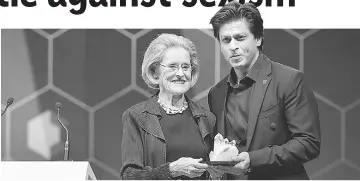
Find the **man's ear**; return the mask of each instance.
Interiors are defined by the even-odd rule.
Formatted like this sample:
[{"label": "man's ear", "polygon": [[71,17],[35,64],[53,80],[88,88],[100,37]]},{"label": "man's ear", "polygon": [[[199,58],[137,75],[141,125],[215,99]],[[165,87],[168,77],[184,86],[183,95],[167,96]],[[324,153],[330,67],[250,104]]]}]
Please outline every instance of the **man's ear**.
[{"label": "man's ear", "polygon": [[263,39],[264,38],[258,38],[256,39],[257,43],[256,44],[258,47],[261,46]]}]

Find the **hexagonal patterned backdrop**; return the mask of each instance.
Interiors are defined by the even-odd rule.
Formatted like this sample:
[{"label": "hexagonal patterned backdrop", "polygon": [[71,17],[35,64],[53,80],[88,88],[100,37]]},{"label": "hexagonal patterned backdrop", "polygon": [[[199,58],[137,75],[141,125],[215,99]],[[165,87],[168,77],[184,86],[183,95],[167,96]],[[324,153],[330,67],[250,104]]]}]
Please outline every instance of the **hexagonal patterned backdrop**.
[{"label": "hexagonal patterned backdrop", "polygon": [[[200,75],[198,83],[188,94],[192,99],[207,108],[207,96],[209,88],[229,73],[229,66],[220,53],[218,42],[213,38],[211,30],[205,29],[104,29],[88,30],[84,29],[64,30],[2,29],[1,55],[1,99],[3,104],[8,97],[15,97],[15,102],[8,109],[1,122],[2,133],[1,138],[2,160],[61,160],[63,156],[63,147],[66,136],[64,131],[56,120],[57,114],[55,103],[59,100],[63,105],[60,111],[60,118],[68,128],[70,133],[70,159],[77,161],[89,160],[98,179],[118,179],[121,159],[121,147],[122,129],[121,116],[124,110],[138,102],[145,100],[151,95],[148,88],[141,77],[141,66],[143,55],[151,40],[163,32],[173,33],[187,37],[194,41],[198,50],[200,60]],[[360,30],[296,30],[266,29],[264,51],[273,60],[300,70],[304,72],[315,92],[319,105],[322,136],[321,154],[318,158],[306,164],[306,168],[312,179],[360,179],[360,145],[358,139],[360,135],[360,82],[360,61],[358,56],[360,37]]]}]

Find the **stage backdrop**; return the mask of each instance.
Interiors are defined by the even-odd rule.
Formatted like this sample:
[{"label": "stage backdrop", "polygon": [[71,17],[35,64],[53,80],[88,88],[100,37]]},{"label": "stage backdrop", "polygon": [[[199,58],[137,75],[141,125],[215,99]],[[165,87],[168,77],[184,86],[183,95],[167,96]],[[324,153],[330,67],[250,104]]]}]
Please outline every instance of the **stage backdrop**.
[{"label": "stage backdrop", "polygon": [[[75,161],[90,160],[98,179],[119,179],[119,170],[121,166],[122,113],[129,107],[150,97],[148,88],[141,78],[141,66],[143,55],[151,40],[163,32],[179,34],[189,38],[196,43],[200,60],[200,76],[197,84],[188,95],[194,100],[207,108],[207,94],[210,88],[229,72],[229,67],[221,55],[217,41],[213,38],[211,30],[203,29],[167,29],[141,30],[137,29],[121,30],[110,29],[106,30],[85,30],[81,29],[67,30],[25,30],[3,29],[1,43],[1,87],[2,91],[1,98],[3,104],[8,97],[15,97],[15,102],[1,119],[2,131],[1,139],[2,151],[1,160],[33,161],[38,160],[61,160],[63,156],[63,146],[66,134],[56,120],[55,102],[61,101],[63,106],[60,113],[61,118],[70,131],[70,158]],[[360,64],[359,55],[360,30],[294,30],[266,29],[265,34],[264,52],[273,60],[303,71],[315,91],[320,111],[322,141],[320,157],[306,164],[306,168],[312,179],[360,179],[360,133],[358,129],[360,125]]]}]

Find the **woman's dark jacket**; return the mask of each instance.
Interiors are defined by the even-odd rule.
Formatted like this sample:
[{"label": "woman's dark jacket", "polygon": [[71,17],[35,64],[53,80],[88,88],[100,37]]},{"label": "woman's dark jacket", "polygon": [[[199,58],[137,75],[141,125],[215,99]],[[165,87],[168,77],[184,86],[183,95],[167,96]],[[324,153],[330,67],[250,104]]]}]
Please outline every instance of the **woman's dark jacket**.
[{"label": "woman's dark jacket", "polygon": [[[166,142],[159,121],[161,118],[160,108],[157,102],[157,96],[154,95],[148,100],[135,105],[125,111],[122,116],[123,125],[122,148],[122,166],[120,172],[122,179],[146,179],[150,180],[163,179],[170,179],[169,163],[166,162]],[[214,136],[212,132],[215,122],[215,117],[212,113],[185,97],[188,102],[189,108],[191,110],[194,120],[196,120],[198,126],[205,145],[209,147],[209,151],[213,149],[213,140]]]}]

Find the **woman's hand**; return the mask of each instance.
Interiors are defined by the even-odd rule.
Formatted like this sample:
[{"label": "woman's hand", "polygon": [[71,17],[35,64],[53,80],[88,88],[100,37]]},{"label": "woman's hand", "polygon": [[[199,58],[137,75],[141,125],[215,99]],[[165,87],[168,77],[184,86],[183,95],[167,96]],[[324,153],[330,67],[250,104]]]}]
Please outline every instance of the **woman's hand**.
[{"label": "woman's hand", "polygon": [[201,176],[208,166],[207,164],[198,163],[203,160],[201,159],[203,158],[198,159],[194,159],[189,157],[182,157],[175,161],[170,163],[170,172],[172,177],[175,177],[183,175],[187,176],[191,178],[197,177]]}]

